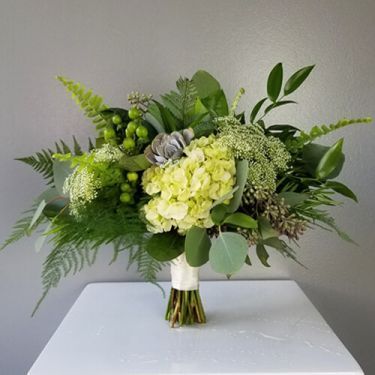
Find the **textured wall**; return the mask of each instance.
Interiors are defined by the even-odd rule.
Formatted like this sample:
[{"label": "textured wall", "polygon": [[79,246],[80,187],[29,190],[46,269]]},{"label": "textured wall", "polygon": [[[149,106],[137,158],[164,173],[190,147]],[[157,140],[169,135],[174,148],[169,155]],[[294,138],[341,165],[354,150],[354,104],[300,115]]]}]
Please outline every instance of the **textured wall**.
[{"label": "textured wall", "polygon": [[[248,90],[242,103],[251,104],[264,95],[266,74],[276,62],[283,61],[288,74],[301,66],[317,63],[316,69],[303,87],[297,93],[298,106],[277,110],[277,122],[288,121],[305,129],[313,124],[333,121],[342,116],[374,115],[375,89],[374,21],[375,1],[318,1],[208,1],[64,0],[0,0],[0,116],[1,136],[0,159],[0,238],[4,239],[17,216],[41,190],[41,180],[29,168],[11,160],[15,157],[32,153],[60,138],[67,140],[75,133],[81,141],[92,133],[92,128],[52,77],[57,74],[67,75],[90,85],[113,105],[124,105],[127,93],[133,89],[157,94],[171,88],[179,74],[190,76],[198,68],[207,69],[220,79],[230,98],[241,85]],[[271,257],[272,269],[266,270],[257,265],[243,270],[239,276],[250,278],[293,278],[298,282],[369,375],[375,373],[375,361],[370,349],[375,338],[375,300],[373,287],[375,283],[374,218],[373,187],[375,183],[373,143],[375,128],[370,126],[345,130],[347,162],[341,179],[354,189],[360,197],[360,205],[349,203],[337,210],[338,222],[353,234],[361,246],[357,248],[329,234],[316,231],[305,236],[298,251],[301,260],[309,269],[305,270],[275,255]],[[58,290],[52,292],[35,318],[30,319],[30,312],[41,291],[39,276],[43,259],[48,252],[47,247],[36,255],[31,238],[7,249],[0,257],[0,375],[24,375],[86,283],[101,280],[136,280],[134,269],[126,273],[126,255],[122,256],[115,265],[109,267],[110,249],[104,249],[95,266],[63,282]],[[203,277],[218,277],[205,268]],[[331,143],[340,133],[326,140]]]}]

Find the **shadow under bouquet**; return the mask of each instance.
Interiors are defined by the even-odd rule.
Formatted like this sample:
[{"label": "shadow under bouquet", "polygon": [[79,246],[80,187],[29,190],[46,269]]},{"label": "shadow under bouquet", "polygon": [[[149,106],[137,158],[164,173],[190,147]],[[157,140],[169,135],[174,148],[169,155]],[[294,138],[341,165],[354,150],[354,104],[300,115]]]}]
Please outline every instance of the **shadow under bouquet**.
[{"label": "shadow under bouquet", "polygon": [[148,95],[132,92],[128,97],[129,109],[115,108],[105,105],[102,99],[79,83],[62,77],[57,77],[96,128],[99,134],[93,143],[90,139],[87,151],[83,151],[75,137],[71,148],[63,140],[35,155],[18,159],[32,167],[45,178],[47,189],[35,201],[32,207],[15,225],[13,232],[2,248],[37,230],[36,251],[40,250],[46,239],[52,246],[45,261],[42,276],[44,290],[36,310],[51,288],[57,286],[61,278],[92,264],[100,247],[107,244],[113,244],[113,261],[125,250],[129,256],[129,266],[134,264],[146,280],[156,283],[156,276],[164,265],[170,264],[172,285],[166,315],[172,327],[207,321],[199,293],[199,267],[209,261],[214,270],[229,277],[235,273],[245,264],[251,266],[249,247],[254,246],[256,255],[264,266],[268,267],[269,250],[273,249],[298,262],[292,246],[307,229],[315,226],[336,232],[345,240],[352,240],[337,227],[327,208],[338,205],[336,194],[355,200],[356,196],[347,186],[335,180],[344,165],[343,138],[329,147],[315,142],[318,138],[350,124],[371,122],[371,118],[343,119],[329,125],[315,126],[307,132],[288,124],[266,124],[266,115],[280,107],[296,103],[290,97],[309,75],[314,66],[301,68],[283,82],[283,67],[280,62],[270,72],[267,82],[267,94],[247,113],[238,113],[237,106],[244,92],[241,88],[230,105],[218,81],[206,71],[197,71],[191,79],[181,78],[176,83],[177,89],[163,95],[157,100]]}]

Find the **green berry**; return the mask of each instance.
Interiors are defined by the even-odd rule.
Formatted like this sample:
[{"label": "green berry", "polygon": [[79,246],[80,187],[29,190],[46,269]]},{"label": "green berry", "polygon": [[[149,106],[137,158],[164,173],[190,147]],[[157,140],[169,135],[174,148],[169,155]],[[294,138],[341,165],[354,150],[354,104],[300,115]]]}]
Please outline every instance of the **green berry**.
[{"label": "green berry", "polygon": [[120,195],[120,201],[123,203],[130,203],[132,200],[132,196],[127,192],[125,192]]},{"label": "green berry", "polygon": [[138,174],[135,172],[128,172],[127,175],[128,180],[131,182],[136,182],[138,179]]},{"label": "green berry", "polygon": [[148,130],[145,126],[141,125],[136,129],[136,135],[140,138],[147,138],[148,134]]},{"label": "green berry", "polygon": [[129,118],[133,120],[141,117],[142,115],[141,111],[137,108],[135,107],[133,107],[129,109],[128,114]]},{"label": "green berry", "polygon": [[128,137],[123,140],[123,145],[126,150],[129,150],[135,148],[135,142],[132,138]]},{"label": "green berry", "polygon": [[114,139],[116,136],[115,130],[112,128],[106,128],[104,131],[104,139],[107,141],[111,139]]},{"label": "green berry", "polygon": [[122,183],[120,188],[122,188],[120,189],[124,192],[130,192],[132,191],[132,187],[127,183]]},{"label": "green berry", "polygon": [[133,135],[135,133],[138,126],[138,124],[136,122],[132,121],[130,121],[127,126],[126,131],[131,135]]},{"label": "green berry", "polygon": [[121,124],[122,122],[122,118],[118,115],[117,114],[112,117],[112,122],[117,125]]}]

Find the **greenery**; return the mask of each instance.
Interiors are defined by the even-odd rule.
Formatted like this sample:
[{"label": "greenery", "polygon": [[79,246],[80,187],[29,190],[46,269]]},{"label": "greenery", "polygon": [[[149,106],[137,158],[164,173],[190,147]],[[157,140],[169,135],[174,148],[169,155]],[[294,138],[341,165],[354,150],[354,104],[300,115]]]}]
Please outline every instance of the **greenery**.
[{"label": "greenery", "polygon": [[[247,113],[238,113],[237,108],[245,93],[241,87],[230,104],[219,81],[206,71],[199,70],[190,78],[178,78],[175,89],[155,99],[151,95],[132,92],[128,96],[129,108],[110,107],[104,104],[103,99],[81,84],[61,76],[57,77],[84,113],[96,126],[98,133],[94,143],[90,139],[88,149],[84,150],[73,136],[73,147],[60,140],[53,148],[44,149],[34,155],[16,159],[30,166],[44,178],[47,188],[34,202],[32,206],[14,226],[13,231],[1,249],[24,237],[40,231],[35,247],[39,251],[46,241],[50,249],[43,266],[42,277],[43,293],[33,313],[52,289],[64,278],[94,264],[100,247],[113,245],[112,264],[123,253],[128,254],[128,267],[134,266],[145,279],[157,285],[157,274],[166,264],[180,260],[173,265],[182,272],[184,267],[192,271],[208,262],[214,270],[229,277],[245,265],[253,264],[247,249],[254,245],[256,256],[265,267],[271,267],[270,251],[275,251],[300,264],[293,246],[308,229],[316,227],[337,233],[343,240],[355,242],[337,226],[331,211],[341,204],[336,195],[357,201],[357,195],[348,187],[337,179],[345,163],[343,137],[327,146],[316,142],[319,138],[353,124],[370,123],[372,118],[343,119],[329,125],[315,125],[308,131],[301,130],[287,122],[266,124],[268,114],[280,107],[296,103],[291,97],[313,72],[314,64],[298,69],[287,78],[282,63],[277,63],[268,75],[264,94]],[[177,290],[172,288],[166,315],[172,326],[206,321],[198,290]]]}]

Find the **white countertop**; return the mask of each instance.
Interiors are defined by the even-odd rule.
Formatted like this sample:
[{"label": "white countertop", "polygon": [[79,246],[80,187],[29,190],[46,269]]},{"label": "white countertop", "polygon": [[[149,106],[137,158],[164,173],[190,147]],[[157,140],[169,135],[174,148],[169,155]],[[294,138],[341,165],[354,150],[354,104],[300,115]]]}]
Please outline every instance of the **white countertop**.
[{"label": "white countertop", "polygon": [[[28,375],[85,375],[162,374],[211,375],[216,374],[307,375],[362,375],[363,371],[294,281],[223,281],[201,282],[201,294],[207,317],[207,324],[170,329],[164,317],[167,300],[162,298],[160,290],[153,285],[144,283],[100,283],[88,284],[31,369]],[[170,283],[161,283],[168,297]]]}]

